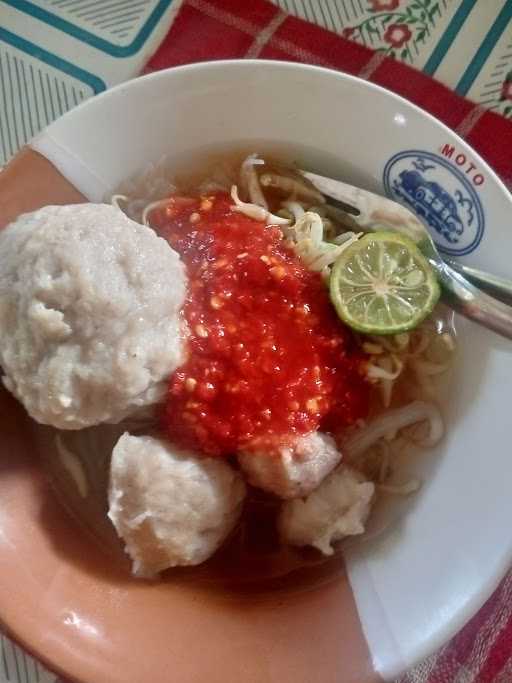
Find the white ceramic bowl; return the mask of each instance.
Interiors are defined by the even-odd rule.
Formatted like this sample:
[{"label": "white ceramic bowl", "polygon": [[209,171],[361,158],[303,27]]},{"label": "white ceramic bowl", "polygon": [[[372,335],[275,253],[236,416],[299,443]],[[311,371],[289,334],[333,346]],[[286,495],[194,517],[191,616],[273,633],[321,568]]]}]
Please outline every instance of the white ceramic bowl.
[{"label": "white ceramic bowl", "polygon": [[[257,151],[262,143],[280,146],[307,168],[379,192],[412,197],[419,186],[429,194],[432,234],[441,247],[473,264],[505,276],[512,252],[512,232],[508,229],[512,207],[512,198],[486,163],[460,138],[428,114],[399,97],[372,84],[330,70],[294,64],[263,61],[236,61],[198,64],[160,72],[126,83],[85,103],[56,122],[33,143],[76,188],[92,201],[103,200],[120,182],[168,154],[179,163],[204,149],[237,145]],[[402,522],[389,533],[348,553],[348,574],[375,671],[389,680],[448,640],[488,598],[512,561],[512,516],[509,388],[512,384],[512,345],[464,320],[457,320],[459,351],[447,413],[448,433],[439,450],[413,462],[412,468],[425,482]],[[452,243],[437,231],[448,219],[457,221],[463,233]]]}]

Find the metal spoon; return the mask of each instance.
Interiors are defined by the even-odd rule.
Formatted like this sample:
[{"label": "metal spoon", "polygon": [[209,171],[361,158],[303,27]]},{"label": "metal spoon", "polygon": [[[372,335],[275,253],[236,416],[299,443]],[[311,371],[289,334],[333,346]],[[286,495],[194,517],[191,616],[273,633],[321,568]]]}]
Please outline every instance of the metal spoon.
[{"label": "metal spoon", "polygon": [[443,256],[444,262],[473,284],[492,296],[512,306],[512,281],[463,264],[453,259]]},{"label": "metal spoon", "polygon": [[495,332],[512,341],[512,308],[473,285],[464,275],[473,277],[481,286],[485,286],[495,293],[499,292],[501,298],[507,298],[512,302],[512,283],[505,280],[453,262],[447,263],[441,256],[427,229],[413,213],[396,202],[356,187],[306,171],[301,171],[302,175],[317,189],[343,211],[346,225],[365,231],[394,230],[406,235],[415,242],[436,272],[444,293],[444,298],[451,307],[465,317]]}]

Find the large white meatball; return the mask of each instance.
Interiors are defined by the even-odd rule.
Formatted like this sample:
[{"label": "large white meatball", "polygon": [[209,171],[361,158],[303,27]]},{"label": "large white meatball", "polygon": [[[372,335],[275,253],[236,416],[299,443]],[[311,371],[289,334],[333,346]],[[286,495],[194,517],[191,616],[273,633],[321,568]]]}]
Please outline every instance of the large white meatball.
[{"label": "large white meatball", "polygon": [[282,445],[278,438],[274,444],[265,444],[246,453],[239,454],[238,458],[240,465],[250,484],[258,488],[265,490],[285,499],[304,496],[313,491],[338,463],[342,457],[332,437],[318,432],[314,432],[301,437],[291,438],[293,442]]},{"label": "large white meatball", "polygon": [[0,233],[0,361],[4,374],[3,383],[23,404],[34,420],[63,429],[76,429],[104,422],[117,422],[136,410],[159,400],[165,390],[165,379],[183,360],[183,325],[180,314],[186,291],[186,277],[184,267],[176,252],[152,230],[129,219],[117,208],[103,203],[65,206],[50,206],[20,217]]},{"label": "large white meatball", "polygon": [[235,525],[240,515],[245,494],[245,485],[240,475],[222,460],[195,457],[189,453],[181,452],[168,443],[149,436],[136,437],[125,433],[119,440],[113,450],[110,475],[109,516],[126,546],[126,551],[133,561],[133,573],[139,576],[150,577],[167,568],[182,565],[197,565],[209,558],[219,547]]},{"label": "large white meatball", "polygon": [[278,521],[281,536],[284,542],[299,546],[312,545],[327,555],[333,554],[332,543],[346,536],[364,533],[364,525],[369,514],[375,488],[373,483],[365,480],[357,471],[342,465],[329,475],[318,488],[306,498],[289,501],[283,504]]}]

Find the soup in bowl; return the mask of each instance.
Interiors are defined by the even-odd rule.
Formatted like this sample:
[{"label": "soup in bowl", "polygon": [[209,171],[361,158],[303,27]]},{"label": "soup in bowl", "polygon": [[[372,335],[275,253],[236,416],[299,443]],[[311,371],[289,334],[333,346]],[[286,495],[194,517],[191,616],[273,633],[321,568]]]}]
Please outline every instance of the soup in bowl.
[{"label": "soup in bowl", "polygon": [[[411,244],[358,234],[297,170],[309,169],[382,193],[405,192],[414,172],[427,190],[451,171],[442,151],[447,140],[472,159],[485,179],[477,191],[485,221],[476,240],[462,210],[456,214],[465,227],[454,241],[431,225],[438,245],[496,273],[506,273],[506,234],[499,231],[511,199],[493,173],[464,142],[419,109],[377,87],[323,69],[268,62],[228,62],[177,68],[128,83],[82,106],[51,126],[2,174],[9,225],[1,237],[6,302],[16,313],[1,350],[5,387],[21,401],[32,420],[5,394],[7,452],[1,485],[5,494],[3,537],[12,544],[1,570],[12,589],[2,617],[13,633],[67,674],[83,680],[117,680],[128,660],[139,681],[154,667],[176,666],[181,680],[191,680],[220,661],[219,675],[266,680],[256,648],[262,646],[277,678],[365,680],[393,676],[441,643],[482,603],[504,572],[509,556],[503,521],[506,510],[506,406],[495,378],[507,376],[508,347],[500,339],[455,317],[438,299],[436,285]],[[22,590],[44,597],[29,613],[20,610],[14,566],[34,556]],[[379,310],[381,261],[389,265],[385,296],[402,297],[387,319]],[[10,188],[28,186],[44,167],[47,186],[28,197]],[[55,635],[50,651],[34,626],[43,620]],[[446,192],[464,192],[455,165]],[[148,654],[142,662],[130,649],[136,638]],[[352,295],[366,297],[364,311],[350,305]],[[310,637],[312,628],[322,637],[322,648]],[[232,107],[249,82],[243,104]]]}]

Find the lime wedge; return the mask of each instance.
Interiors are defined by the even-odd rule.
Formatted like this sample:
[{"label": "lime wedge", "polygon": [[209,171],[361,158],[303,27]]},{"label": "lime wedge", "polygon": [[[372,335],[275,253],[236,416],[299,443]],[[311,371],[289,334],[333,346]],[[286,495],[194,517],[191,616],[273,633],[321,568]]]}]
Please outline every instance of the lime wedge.
[{"label": "lime wedge", "polygon": [[335,262],[330,277],[330,296],[339,316],[346,324],[359,332],[384,335],[404,332],[417,326],[432,310],[440,296],[440,289],[434,271],[414,243],[407,238],[394,232],[381,231],[366,235],[346,249]]}]

